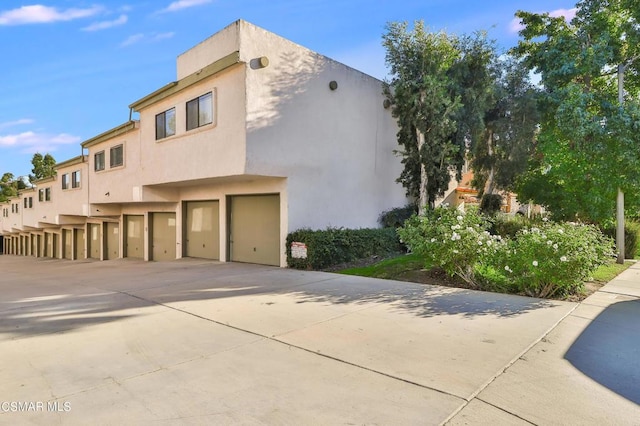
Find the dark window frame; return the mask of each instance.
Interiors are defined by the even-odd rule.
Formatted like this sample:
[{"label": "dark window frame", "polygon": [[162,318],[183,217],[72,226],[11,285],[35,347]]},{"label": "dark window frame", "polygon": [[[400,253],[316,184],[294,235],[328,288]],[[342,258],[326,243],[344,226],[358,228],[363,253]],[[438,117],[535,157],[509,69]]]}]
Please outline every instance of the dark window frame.
[{"label": "dark window frame", "polygon": [[81,184],[81,172],[82,171],[78,170],[71,173],[71,187],[75,189],[80,188]]},{"label": "dark window frame", "polygon": [[[156,115],[156,140],[160,140],[168,137],[176,135],[176,111],[174,107]],[[173,124],[172,129],[170,125],[171,121],[170,118],[171,114],[173,118]]]},{"label": "dark window frame", "polygon": [[[94,154],[94,171],[97,171],[96,172],[105,170],[105,151],[103,150]],[[100,158],[100,161],[97,160]]]},{"label": "dark window frame", "polygon": [[61,182],[62,189],[65,190],[69,188],[69,175],[70,174],[66,173],[62,175]]},{"label": "dark window frame", "polygon": [[[186,104],[186,130],[189,131],[210,124],[214,123],[214,98],[213,91],[212,91],[190,100]],[[210,110],[209,121],[202,120],[201,113],[201,107],[208,99]]]},{"label": "dark window frame", "polygon": [[[123,166],[124,164],[124,146],[123,144],[119,144],[114,146],[110,148],[110,168],[114,168]],[[117,154],[114,154],[120,151],[120,157],[118,162]]]}]

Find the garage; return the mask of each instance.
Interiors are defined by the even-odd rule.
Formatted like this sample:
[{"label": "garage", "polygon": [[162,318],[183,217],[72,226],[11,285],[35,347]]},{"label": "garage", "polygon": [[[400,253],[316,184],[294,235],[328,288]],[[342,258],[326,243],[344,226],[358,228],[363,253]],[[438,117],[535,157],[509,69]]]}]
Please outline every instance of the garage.
[{"label": "garage", "polygon": [[92,223],[93,224],[89,224],[89,232],[90,236],[89,241],[89,257],[95,259],[101,259],[101,225]]},{"label": "garage", "polygon": [[144,215],[126,215],[124,218],[125,229],[126,235],[124,248],[125,254],[124,252],[125,257],[144,259]]},{"label": "garage", "polygon": [[105,231],[106,235],[105,242],[105,260],[116,259],[120,257],[119,252],[119,224],[117,223],[109,222],[105,224]]},{"label": "garage", "polygon": [[217,260],[220,258],[219,205],[219,201],[191,201],[185,203],[184,212],[185,222],[184,231],[185,251],[183,254],[188,257],[211,259]]},{"label": "garage", "polygon": [[84,229],[74,229],[75,237],[75,253],[74,259],[86,259],[85,238],[85,233]]},{"label": "garage", "polygon": [[63,258],[65,259],[69,259],[69,260],[73,259],[72,252],[72,231],[70,230],[65,229],[62,231],[63,245]]},{"label": "garage", "polygon": [[234,261],[280,266],[280,195],[250,195],[248,196],[230,196],[229,237],[230,260]]},{"label": "garage", "polygon": [[176,260],[176,244],[177,240],[176,231],[176,213],[151,213],[151,242],[152,246],[151,255],[151,260],[158,261]]}]

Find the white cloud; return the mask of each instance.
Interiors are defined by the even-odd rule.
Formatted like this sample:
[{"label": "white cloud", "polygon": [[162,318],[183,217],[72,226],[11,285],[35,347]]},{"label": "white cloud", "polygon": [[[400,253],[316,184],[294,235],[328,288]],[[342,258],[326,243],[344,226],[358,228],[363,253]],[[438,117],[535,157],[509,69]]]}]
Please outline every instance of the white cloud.
[{"label": "white cloud", "polygon": [[47,23],[65,21],[89,17],[95,15],[103,10],[101,6],[94,6],[90,8],[80,9],[76,8],[72,8],[60,11],[56,8],[42,5],[30,5],[6,11],[0,13],[0,26],[5,25],[17,25],[30,24]]},{"label": "white cloud", "polygon": [[209,3],[213,0],[179,0],[173,2],[166,8],[161,10],[160,13],[167,12],[173,12],[184,9]]},{"label": "white cloud", "polygon": [[125,47],[142,42],[153,42],[160,41],[166,39],[172,38],[175,34],[174,32],[168,32],[164,33],[159,33],[147,34],[139,33],[128,37],[125,41],[120,44],[120,47]]},{"label": "white cloud", "polygon": [[[575,16],[578,8],[573,8],[571,9],[559,9],[549,12],[549,16],[554,17],[564,17],[567,22],[571,21]],[[510,23],[509,28],[512,33],[516,33],[520,31],[524,28],[519,18],[515,17]]]},{"label": "white cloud", "polygon": [[86,27],[82,28],[83,31],[97,31],[106,29],[111,28],[117,26],[124,25],[128,20],[127,15],[123,14],[118,18],[114,20],[110,21],[106,21],[96,22]]},{"label": "white cloud", "polygon": [[75,144],[80,142],[82,138],[64,133],[54,135],[30,131],[26,131],[18,134],[0,135],[0,147],[7,147],[21,148],[23,152],[29,153],[42,152],[52,152],[56,150],[58,146],[63,145]]},{"label": "white cloud", "polygon": [[145,36],[143,35],[145,34],[135,34],[130,36],[125,40],[125,41],[120,44],[121,47],[126,47],[137,43],[143,40]]},{"label": "white cloud", "polygon": [[30,124],[34,122],[34,120],[30,119],[19,119],[17,120],[8,122],[0,123],[0,129],[17,126],[26,124]]}]

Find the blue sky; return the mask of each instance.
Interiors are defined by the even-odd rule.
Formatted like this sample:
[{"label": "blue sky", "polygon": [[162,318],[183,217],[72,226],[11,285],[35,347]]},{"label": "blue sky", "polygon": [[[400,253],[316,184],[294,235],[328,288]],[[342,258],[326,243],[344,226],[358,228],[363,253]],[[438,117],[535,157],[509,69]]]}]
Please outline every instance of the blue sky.
[{"label": "blue sky", "polygon": [[568,10],[574,7],[575,0],[495,0],[491,1],[463,0],[370,0],[180,0],[128,1],[73,0],[23,1],[1,0],[0,8],[0,173],[11,172],[17,176],[29,174],[31,167],[30,160],[35,152],[50,153],[60,162],[81,154],[80,143],[129,120],[128,105],[176,79],[175,62],[177,56],[234,21],[241,18],[311,49],[379,78],[384,78],[386,71],[381,38],[387,22],[424,20],[431,29],[463,34],[485,29],[505,49],[518,43],[517,26],[513,19],[515,11],[550,12]]}]

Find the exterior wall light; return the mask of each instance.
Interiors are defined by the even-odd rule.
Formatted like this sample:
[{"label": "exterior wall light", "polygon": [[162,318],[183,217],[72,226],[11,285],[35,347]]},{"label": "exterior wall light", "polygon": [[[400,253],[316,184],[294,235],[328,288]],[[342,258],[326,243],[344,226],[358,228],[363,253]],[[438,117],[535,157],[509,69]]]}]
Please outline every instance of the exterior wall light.
[{"label": "exterior wall light", "polygon": [[335,91],[338,87],[338,83],[335,81],[331,81],[329,84],[329,88],[333,91]]}]

